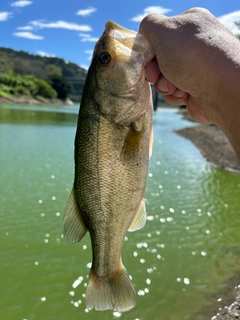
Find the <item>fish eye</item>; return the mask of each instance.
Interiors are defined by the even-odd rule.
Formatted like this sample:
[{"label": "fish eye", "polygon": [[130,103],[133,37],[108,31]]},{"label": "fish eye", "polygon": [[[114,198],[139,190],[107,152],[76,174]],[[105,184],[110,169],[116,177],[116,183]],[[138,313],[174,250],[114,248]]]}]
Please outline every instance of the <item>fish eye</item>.
[{"label": "fish eye", "polygon": [[111,59],[111,55],[107,52],[102,52],[98,55],[100,56],[98,57],[100,61],[102,64],[106,64],[110,63]]}]

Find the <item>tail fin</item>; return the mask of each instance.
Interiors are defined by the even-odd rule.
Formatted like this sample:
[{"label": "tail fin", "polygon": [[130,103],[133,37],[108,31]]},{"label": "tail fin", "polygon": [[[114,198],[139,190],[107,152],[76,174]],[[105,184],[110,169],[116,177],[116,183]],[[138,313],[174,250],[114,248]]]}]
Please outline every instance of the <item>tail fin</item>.
[{"label": "tail fin", "polygon": [[88,285],[86,292],[86,304],[87,308],[91,309],[95,307],[96,310],[105,310],[112,309],[115,311],[122,312],[127,311],[131,309],[135,306],[136,300],[136,294],[132,284],[126,271],[124,267],[115,275],[108,277],[101,278],[96,275],[91,268]]}]

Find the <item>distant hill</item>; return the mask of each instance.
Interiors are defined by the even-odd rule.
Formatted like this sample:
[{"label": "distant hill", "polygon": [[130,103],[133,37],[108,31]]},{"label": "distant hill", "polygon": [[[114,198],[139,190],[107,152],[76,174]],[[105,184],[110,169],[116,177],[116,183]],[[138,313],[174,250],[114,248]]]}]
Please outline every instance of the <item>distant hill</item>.
[{"label": "distant hill", "polygon": [[30,75],[38,79],[44,80],[53,87],[56,91],[61,100],[61,92],[59,96],[59,90],[63,87],[70,92],[66,95],[75,102],[79,102],[81,97],[83,87],[87,74],[86,70],[74,63],[70,62],[65,62],[63,59],[55,57],[43,57],[39,55],[35,55],[22,51],[18,51],[8,48],[0,47],[0,74],[12,74],[22,76]]}]

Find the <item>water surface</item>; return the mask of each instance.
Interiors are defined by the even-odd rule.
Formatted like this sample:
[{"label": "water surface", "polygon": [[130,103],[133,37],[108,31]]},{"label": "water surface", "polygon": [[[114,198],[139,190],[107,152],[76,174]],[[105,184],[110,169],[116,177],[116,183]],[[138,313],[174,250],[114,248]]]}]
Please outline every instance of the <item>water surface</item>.
[{"label": "water surface", "polygon": [[173,110],[158,110],[154,117],[154,143],[146,192],[148,220],[144,229],[127,235],[123,251],[123,262],[132,278],[137,294],[137,306],[129,312],[121,314],[110,311],[102,312],[90,311],[85,308],[84,298],[91,257],[89,235],[76,245],[69,245],[62,237],[62,219],[65,206],[73,181],[73,146],[78,110],[77,106],[54,107],[8,106],[3,104],[0,108],[0,184],[1,188],[0,209],[1,272],[0,279],[0,318],[19,320],[51,320],[55,319],[108,320],[119,318],[125,320],[170,320],[197,319],[202,310],[208,306],[210,299],[225,286],[225,282],[239,272],[240,262],[240,214],[239,209],[240,175],[210,166],[191,142],[175,134],[173,131],[193,124],[184,120]]}]

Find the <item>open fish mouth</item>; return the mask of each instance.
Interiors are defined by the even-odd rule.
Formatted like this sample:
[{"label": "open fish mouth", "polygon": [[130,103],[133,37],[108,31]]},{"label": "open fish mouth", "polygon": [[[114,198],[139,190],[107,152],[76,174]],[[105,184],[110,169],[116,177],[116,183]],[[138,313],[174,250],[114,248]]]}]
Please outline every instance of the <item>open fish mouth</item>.
[{"label": "open fish mouth", "polygon": [[147,63],[151,61],[155,55],[155,53],[153,49],[144,36],[132,30],[125,28],[110,20],[106,23],[104,32],[101,38],[107,36],[112,37],[115,43],[116,53],[118,57],[130,57],[134,61],[138,61],[142,63],[144,68]]}]

